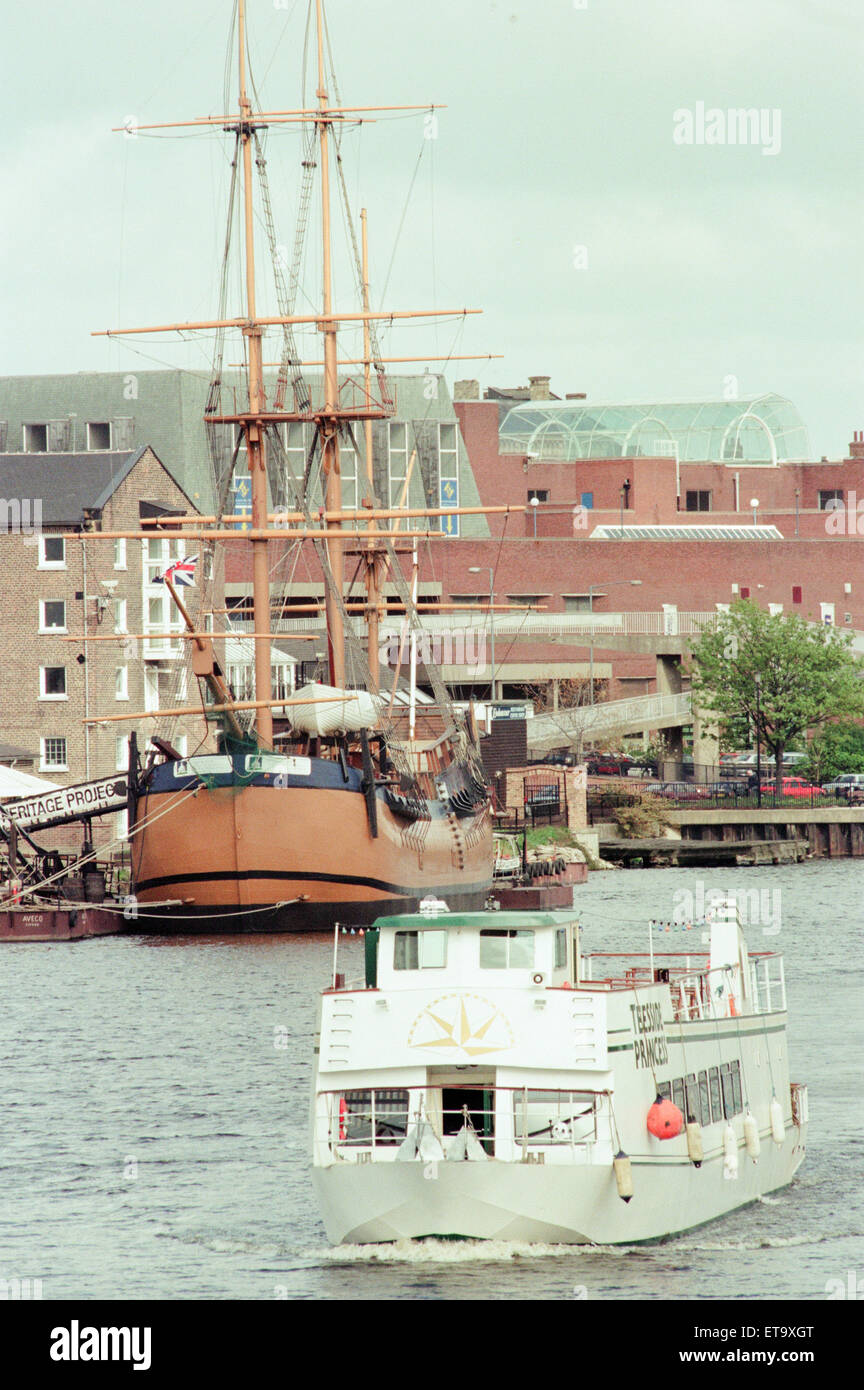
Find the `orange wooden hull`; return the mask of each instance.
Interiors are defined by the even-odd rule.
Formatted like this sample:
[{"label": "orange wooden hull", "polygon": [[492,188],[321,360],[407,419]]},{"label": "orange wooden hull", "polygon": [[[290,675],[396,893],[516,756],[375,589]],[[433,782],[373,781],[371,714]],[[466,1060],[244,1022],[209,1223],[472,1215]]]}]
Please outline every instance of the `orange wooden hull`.
[{"label": "orange wooden hull", "polygon": [[363,795],[325,788],[247,785],[200,788],[192,797],[181,791],[143,794],[139,800],[133,842],[133,868],[139,927],[151,931],[286,931],[330,929],[334,922],[359,925],[391,911],[411,911],[427,893],[444,897],[451,908],[482,907],[492,884],[492,828],[488,807],[469,817],[439,814],[430,821],[408,821],[395,814],[380,797],[377,803],[377,838],[371,835]]}]

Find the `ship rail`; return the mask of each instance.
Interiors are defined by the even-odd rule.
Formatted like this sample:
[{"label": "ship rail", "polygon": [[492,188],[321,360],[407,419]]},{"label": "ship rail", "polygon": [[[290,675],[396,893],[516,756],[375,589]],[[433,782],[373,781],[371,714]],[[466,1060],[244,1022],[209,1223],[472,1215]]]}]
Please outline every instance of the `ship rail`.
[{"label": "ship rail", "polygon": [[317,1093],[313,1125],[316,1146],[326,1148],[331,1159],[348,1162],[413,1161],[429,1162],[491,1158],[513,1162],[591,1162],[598,1145],[611,1148],[613,1136],[608,1092],[583,1090],[462,1083],[457,1086],[426,1084],[414,1086],[324,1090]]},{"label": "ship rail", "polygon": [[[720,988],[729,972],[729,967],[708,967],[709,953],[700,951],[674,952],[594,952],[582,957],[583,982],[593,988],[609,990],[635,990],[658,983],[669,984],[675,1021],[694,1021],[728,1016],[728,991]],[[746,1014],[764,1014],[786,1011],[785,975],[782,956],[774,952],[750,952],[748,956],[749,972],[742,1012]],[[620,961],[624,967],[599,977],[594,976],[595,962]],[[694,959],[705,961],[704,965],[693,965]]]}]

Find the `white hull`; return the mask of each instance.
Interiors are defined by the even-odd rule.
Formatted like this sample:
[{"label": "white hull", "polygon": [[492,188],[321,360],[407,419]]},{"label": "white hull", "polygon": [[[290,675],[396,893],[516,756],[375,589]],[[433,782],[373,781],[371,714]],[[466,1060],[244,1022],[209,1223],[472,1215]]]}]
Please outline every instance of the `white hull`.
[{"label": "white hull", "polygon": [[313,1178],[328,1236],[333,1243],[374,1243],[431,1237],[606,1245],[648,1242],[700,1227],[789,1184],[805,1155],[807,1088],[789,1080],[782,960],[772,952],[749,956],[737,920],[725,915],[712,926],[710,952],[659,953],[654,957],[609,953],[579,957],[572,913],[493,913],[439,913],[380,920],[364,988],[336,986],[322,997],[319,1050],[312,1111]]},{"label": "white hull", "polygon": [[313,1181],[331,1243],[374,1243],[439,1236],[549,1243],[632,1244],[676,1234],[716,1219],[790,1183],[803,1158],[806,1131],[789,1126],[782,1148],[763,1134],[761,1155],[755,1164],[740,1145],[738,1179],[723,1179],[723,1153],[706,1141],[706,1158],[699,1170],[686,1160],[632,1162],[634,1197],[626,1204],[617,1194],[612,1166],[546,1166],[496,1161],[474,1162],[336,1164],[313,1170]]}]

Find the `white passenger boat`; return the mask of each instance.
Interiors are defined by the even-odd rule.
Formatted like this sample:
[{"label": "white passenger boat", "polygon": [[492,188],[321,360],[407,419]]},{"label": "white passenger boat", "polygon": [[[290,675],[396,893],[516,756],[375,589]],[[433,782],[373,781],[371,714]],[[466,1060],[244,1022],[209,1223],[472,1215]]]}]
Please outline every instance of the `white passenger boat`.
[{"label": "white passenger boat", "polygon": [[582,955],[574,911],[449,913],[443,903],[425,905],[421,914],[380,918],[365,938],[365,981],[347,985],[334,964],[333,984],[322,995],[312,1109],[313,1179],[330,1241],[363,1243],[435,1236],[601,1244],[649,1241],[709,1222],[789,1183],[805,1155],[807,1088],[789,1082],[783,961],[776,953],[748,952],[734,901],[716,907],[708,952]]}]

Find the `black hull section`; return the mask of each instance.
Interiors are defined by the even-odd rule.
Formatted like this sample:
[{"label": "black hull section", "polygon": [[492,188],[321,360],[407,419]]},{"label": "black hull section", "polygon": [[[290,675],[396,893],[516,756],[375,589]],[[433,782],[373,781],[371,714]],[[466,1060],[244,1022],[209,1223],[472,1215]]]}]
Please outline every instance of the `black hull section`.
[{"label": "black hull section", "polygon": [[[314,902],[287,903],[277,906],[263,905],[237,910],[229,907],[197,910],[187,903],[175,910],[163,907],[149,914],[144,905],[139,905],[137,918],[122,925],[127,935],[221,935],[298,934],[332,932],[336,923],[349,928],[369,925],[382,916],[418,912],[420,898],[410,897],[382,898],[376,901]],[[483,910],[490,890],[460,891],[455,887],[437,890],[452,911]]]}]

